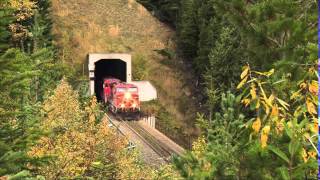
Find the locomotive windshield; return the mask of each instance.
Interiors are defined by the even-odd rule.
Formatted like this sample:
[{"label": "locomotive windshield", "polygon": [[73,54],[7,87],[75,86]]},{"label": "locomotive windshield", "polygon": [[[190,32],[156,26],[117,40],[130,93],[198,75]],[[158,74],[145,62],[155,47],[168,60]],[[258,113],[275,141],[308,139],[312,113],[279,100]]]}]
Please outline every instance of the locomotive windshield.
[{"label": "locomotive windshield", "polygon": [[126,90],[126,88],[117,88],[117,92],[125,92]]},{"label": "locomotive windshield", "polygon": [[137,92],[137,88],[136,87],[132,87],[128,89],[128,92]]},{"label": "locomotive windshield", "polygon": [[117,88],[117,92],[136,92],[139,90],[135,87],[127,88],[121,87],[123,88]]}]

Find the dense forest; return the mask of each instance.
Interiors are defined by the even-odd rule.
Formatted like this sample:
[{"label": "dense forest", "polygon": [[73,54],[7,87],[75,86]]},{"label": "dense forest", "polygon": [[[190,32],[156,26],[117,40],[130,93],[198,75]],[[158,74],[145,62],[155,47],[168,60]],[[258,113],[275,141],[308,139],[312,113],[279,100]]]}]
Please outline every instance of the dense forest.
[{"label": "dense forest", "polygon": [[138,151],[126,149],[127,141],[108,126],[99,104],[94,97],[87,97],[78,84],[69,82],[77,78],[72,69],[61,60],[57,54],[57,48],[53,42],[50,0],[1,0],[0,7],[0,179],[167,179],[317,179],[318,104],[317,39],[318,14],[316,1],[281,0],[139,0],[151,13],[176,31],[177,55],[184,59],[184,63],[192,65],[200,85],[204,106],[197,116],[197,125],[201,130],[201,134],[186,153],[179,157],[174,157],[172,163],[157,169],[149,167],[140,160]]}]

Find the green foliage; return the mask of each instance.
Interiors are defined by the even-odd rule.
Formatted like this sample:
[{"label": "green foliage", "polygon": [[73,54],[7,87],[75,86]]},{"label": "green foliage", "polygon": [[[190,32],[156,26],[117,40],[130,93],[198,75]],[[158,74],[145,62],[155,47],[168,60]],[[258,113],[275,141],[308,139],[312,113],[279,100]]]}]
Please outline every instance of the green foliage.
[{"label": "green foliage", "polygon": [[180,1],[182,0],[164,0],[160,1],[156,0],[138,0],[138,2],[142,4],[148,9],[153,11],[154,15],[160,19],[160,20],[168,22],[174,25],[176,22],[177,17],[179,9]]},{"label": "green foliage", "polygon": [[1,146],[0,155],[1,159],[0,172],[0,176],[17,173],[23,170],[29,169],[27,165],[42,163],[41,159],[32,158],[27,155],[27,152],[30,146],[32,146],[42,133],[38,128],[39,112],[39,107],[31,101],[31,92],[32,90],[31,85],[32,79],[37,73],[33,65],[30,57],[16,49],[10,49],[0,57],[0,62],[1,66],[0,73],[1,78],[0,81],[0,125],[1,129],[0,134],[0,142]]},{"label": "green foliage", "polygon": [[23,105],[27,104],[30,97],[30,85],[33,77],[37,73],[34,69],[34,67],[30,58],[30,57],[16,49],[10,49],[4,54],[0,57],[0,63],[2,68],[0,69],[1,81],[0,79],[1,93],[1,107],[6,111],[10,111],[15,112],[11,110],[20,108],[21,109]]},{"label": "green foliage", "polygon": [[[253,67],[258,70],[265,70],[275,66],[279,71],[277,75],[277,79],[281,79],[284,75],[291,80],[299,80],[303,75],[302,67],[312,65],[317,58],[317,42],[316,28],[317,22],[316,1],[309,0],[307,1],[286,0],[280,2],[276,0],[272,1],[261,0],[261,1],[207,0],[181,0],[179,1],[174,1],[172,7],[179,6],[178,17],[169,19],[176,25],[177,33],[177,41],[179,49],[184,57],[192,62],[202,82],[214,92],[216,88],[220,91],[232,89],[240,67],[247,61]],[[148,1],[149,6],[156,8],[159,7],[159,2]],[[283,91],[289,91],[284,84]],[[168,12],[168,9],[160,9],[164,12]],[[206,94],[206,90],[201,93]]]},{"label": "green foliage", "polygon": [[42,117],[41,129],[50,132],[47,136],[43,136],[29,152],[31,156],[41,158],[47,156],[51,156],[52,160],[44,166],[34,166],[35,171],[49,179],[63,178],[70,179],[137,179],[141,177],[145,177],[150,180],[155,175],[153,170],[140,162],[138,151],[128,151],[126,148],[127,140],[116,132],[116,129],[113,129],[108,126],[109,123],[107,118],[101,116],[101,111],[95,97],[81,106],[78,97],[78,93],[63,79],[54,91],[54,94],[45,101],[43,106],[44,114]]},{"label": "green foliage", "polygon": [[35,100],[36,101],[42,101],[46,95],[46,93],[50,91],[56,86],[58,81],[65,75],[70,75],[67,73],[67,67],[59,60],[55,59],[55,57],[54,52],[52,48],[41,48],[43,49],[39,49],[29,56],[32,60],[32,63],[34,67],[37,71],[37,75],[33,78],[31,88],[33,89],[32,93]]},{"label": "green foliage", "polygon": [[2,2],[1,0],[0,11],[0,53],[2,53],[7,49],[9,48],[10,32],[8,28],[9,24],[10,24],[13,22],[14,18],[12,15],[13,11],[13,9],[7,8],[6,7],[9,2],[7,1],[9,0],[3,0]]},{"label": "green foliage", "polygon": [[[268,95],[269,89],[262,87],[254,93],[251,88],[250,92],[246,90],[242,96],[235,96],[229,93],[221,96],[221,112],[216,114],[212,119],[207,120],[201,115],[198,119],[199,124],[206,138],[204,140],[198,139],[203,143],[196,142],[192,151],[187,153],[181,157],[176,158],[174,162],[177,169],[181,176],[187,179],[292,179],[303,179],[316,178],[317,166],[316,156],[317,154],[316,144],[317,140],[312,138],[317,136],[318,128],[317,120],[313,118],[315,112],[312,105],[304,105],[313,102],[301,103],[291,107],[297,109],[291,112],[287,110],[287,103],[274,97]],[[300,92],[304,92],[304,100],[311,98],[318,89],[311,84],[305,85]],[[245,67],[241,77],[244,78],[249,74],[254,76],[252,72],[247,71]],[[257,113],[245,113],[248,114],[257,114],[246,117],[242,114],[249,110],[253,111],[257,109]],[[250,99],[249,105],[246,98],[249,96],[252,98],[258,98],[258,102],[262,105],[257,106],[257,101]],[[260,76],[271,76],[270,72],[261,73],[257,72]],[[256,80],[250,80],[246,86],[252,87],[252,83]],[[241,102],[247,107],[247,110],[242,109]],[[269,104],[273,110],[267,111]],[[254,104],[253,109],[249,106],[250,103]],[[269,82],[260,82],[263,84],[269,84]],[[270,92],[277,92],[274,89]],[[265,113],[270,113],[267,117]]]},{"label": "green foliage", "polygon": [[229,0],[225,1],[219,1],[219,8],[238,29],[241,35],[246,54],[248,55],[248,62],[258,69],[267,70],[275,63],[282,66],[286,72],[296,70],[298,64],[305,64],[307,59],[304,59],[313,53],[307,51],[307,46],[311,43],[316,43],[317,35],[316,25],[317,23],[317,12],[314,10],[317,9],[317,5],[316,1],[309,0],[305,1],[289,0],[279,1],[275,0],[269,1],[265,0],[257,1],[236,1]]},{"label": "green foliage", "polygon": [[205,120],[203,116],[199,116],[198,120],[204,130],[207,130],[205,134],[206,136],[205,140],[202,144],[202,148],[198,148],[199,144],[194,144],[192,152],[187,153],[183,156],[175,159],[175,165],[183,178],[190,179],[235,179],[239,176],[240,170],[239,168],[242,157],[239,157],[239,154],[246,145],[246,140],[242,137],[248,131],[243,124],[245,123],[245,118],[243,114],[241,114],[240,102],[240,98],[230,93],[222,94],[221,101],[221,105],[222,113],[216,113],[211,121]]},{"label": "green foliage", "polygon": [[156,50],[154,50],[154,51],[161,55],[169,60],[173,60],[175,57],[175,52],[167,48],[164,49]]},{"label": "green foliage", "polygon": [[47,47],[51,44],[51,24],[50,5],[50,0],[40,0],[34,1],[26,0],[22,1],[14,0],[2,0],[0,7],[0,15],[1,19],[0,24],[0,52],[3,53],[7,49],[11,47],[19,47],[22,51],[30,53],[37,51],[39,49]]},{"label": "green foliage", "polygon": [[221,33],[217,41],[216,40],[215,48],[212,49],[209,55],[209,60],[207,68],[204,74],[206,82],[211,82],[211,77],[213,80],[214,88],[219,88],[217,89],[224,90],[231,89],[236,83],[237,77],[240,72],[238,67],[242,65],[244,60],[242,59],[241,52],[241,48],[239,48],[239,38],[235,32],[235,28],[228,26],[221,29]]},{"label": "green foliage", "polygon": [[275,71],[262,72],[252,71],[249,66],[246,66],[241,75],[242,80],[237,88],[245,87],[244,97],[242,101],[247,107],[256,112],[256,120],[252,123],[250,122],[246,125],[250,127],[255,131],[249,136],[254,139],[260,138],[259,143],[262,149],[268,148],[269,151],[273,153],[269,156],[276,156],[277,160],[272,163],[272,167],[276,169],[282,179],[302,179],[315,178],[317,166],[316,159],[317,149],[315,145],[317,140],[313,138],[318,136],[318,123],[316,118],[317,114],[315,107],[318,101],[317,93],[318,91],[318,84],[312,79],[316,79],[316,73],[313,67],[305,69],[306,75],[299,86],[301,88],[295,92],[291,92],[289,100],[281,100],[280,97],[284,95],[275,87],[282,82],[273,83],[272,75]]},{"label": "green foliage", "polygon": [[[51,46],[52,44],[52,39],[53,37],[51,32],[52,30],[51,8],[51,0],[37,0],[38,11],[35,15],[33,22],[32,29],[36,31],[36,37],[38,38],[33,38],[33,41],[34,51],[37,50],[37,46],[39,48],[46,48]],[[36,42],[39,45],[35,45]],[[33,30],[32,33],[34,33]]]},{"label": "green foliage", "polygon": [[147,61],[145,56],[140,54],[138,54],[133,57],[133,79],[136,80],[146,80],[148,76],[149,73],[147,69]]},{"label": "green foliage", "polygon": [[[33,10],[40,8],[40,12],[45,11],[49,7],[40,6],[40,0],[38,6],[35,6],[34,2],[28,1],[13,1],[1,1],[0,10],[0,68],[0,130],[0,142],[1,146],[0,151],[0,177],[5,176],[11,179],[44,179],[40,176],[34,177],[34,171],[33,167],[38,167],[48,162],[47,156],[40,158],[31,157],[28,153],[30,149],[43,134],[39,127],[40,115],[40,101],[44,99],[49,90],[55,87],[57,80],[61,79],[64,68],[58,61],[54,60],[54,54],[52,48],[43,49],[41,45],[31,51],[32,47],[28,48],[28,54],[24,53],[26,45],[32,41],[30,36],[28,28],[32,29],[39,28],[36,39],[46,39],[43,32],[51,28],[44,25],[36,24],[33,28]],[[22,49],[10,49],[14,44]],[[42,16],[38,16],[34,19],[43,19],[43,13]]]},{"label": "green foliage", "polygon": [[195,1],[195,6],[197,14],[196,15],[197,20],[196,23],[198,27],[199,31],[198,40],[196,49],[196,53],[197,55],[194,60],[193,60],[196,66],[195,67],[199,72],[206,70],[208,62],[209,62],[208,56],[210,52],[214,49],[216,42],[219,37],[221,23],[220,22],[220,16],[217,15],[215,10],[214,1],[210,0],[201,0],[199,1]]},{"label": "green foliage", "polygon": [[[315,159],[316,151],[314,146],[318,127],[316,106],[318,102],[317,95],[318,89],[315,62],[317,58],[317,10],[318,2],[310,0],[305,1],[289,0],[280,1],[274,0],[245,1],[227,0],[181,0],[178,17],[176,21],[178,44],[183,56],[193,63],[194,67],[205,86],[203,93],[207,96],[208,117],[200,116],[202,130],[207,133],[205,148],[202,152],[206,155],[212,153],[217,155],[199,157],[195,151],[191,152],[175,163],[183,177],[193,179],[237,179],[302,179],[315,178],[316,163]],[[219,95],[227,90],[233,90],[240,67],[246,62],[259,71],[252,71],[248,65],[243,70],[237,89],[241,89],[242,102],[246,108],[241,112],[247,116],[241,125],[233,130],[237,131],[241,127],[246,127],[245,133],[238,138],[239,143],[229,147],[219,142],[223,136],[227,140],[231,133],[226,133],[226,127],[218,125],[210,126],[211,123],[215,124],[221,119],[228,119],[230,112],[220,118],[213,114],[214,110],[224,114],[225,110],[222,106],[218,107]],[[211,150],[209,144],[214,144]],[[225,164],[231,165],[225,168]],[[220,166],[223,170],[217,170]],[[276,73],[272,68],[277,69]],[[233,119],[238,119],[236,115]]]},{"label": "green foliage", "polygon": [[199,32],[196,21],[196,10],[194,0],[183,0],[181,4],[181,11],[180,9],[181,14],[178,21],[177,28],[178,44],[182,51],[183,51],[183,55],[188,59],[192,60],[196,55],[197,51],[198,37],[196,36]]}]

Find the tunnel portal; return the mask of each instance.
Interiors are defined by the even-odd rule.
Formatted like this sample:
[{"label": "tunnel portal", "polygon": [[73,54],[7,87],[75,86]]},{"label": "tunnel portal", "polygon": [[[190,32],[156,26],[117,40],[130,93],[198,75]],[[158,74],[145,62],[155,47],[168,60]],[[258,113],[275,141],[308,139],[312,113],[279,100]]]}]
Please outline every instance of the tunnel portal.
[{"label": "tunnel portal", "polygon": [[88,63],[89,77],[90,95],[92,95],[96,94],[98,100],[101,100],[102,87],[103,79],[107,77],[113,77],[121,80],[122,81],[130,83],[131,81],[131,55],[127,54],[122,54],[116,53],[112,54],[106,53],[91,53],[89,54],[88,55]]},{"label": "tunnel portal", "polygon": [[102,87],[104,78],[106,78],[110,77],[119,79],[122,81],[126,82],[127,80],[126,74],[127,76],[127,71],[126,62],[123,61],[119,59],[103,59],[96,62],[95,63],[95,68],[94,72],[95,76],[94,82],[95,86],[94,88],[96,96],[98,101],[102,100],[103,86]]}]

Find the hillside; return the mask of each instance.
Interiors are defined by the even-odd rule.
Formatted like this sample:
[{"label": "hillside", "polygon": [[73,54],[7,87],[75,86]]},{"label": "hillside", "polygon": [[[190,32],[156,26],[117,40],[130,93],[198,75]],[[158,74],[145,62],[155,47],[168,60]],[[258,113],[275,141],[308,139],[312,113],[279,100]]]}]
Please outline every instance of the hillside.
[{"label": "hillside", "polygon": [[95,0],[91,1],[83,0],[71,0],[67,1],[57,0],[52,0],[53,26],[53,32],[55,36],[55,43],[60,49],[59,53],[64,62],[75,68],[77,72],[82,72],[83,67],[86,67],[86,55],[89,53],[115,52],[120,53],[129,53],[133,55],[133,65],[138,57],[144,57],[147,62],[144,71],[148,72],[144,80],[149,80],[157,87],[160,106],[160,110],[165,112],[157,112],[160,118],[157,122],[158,128],[184,146],[188,145],[190,135],[193,137],[197,134],[194,126],[195,112],[197,111],[195,98],[192,92],[195,92],[193,88],[195,83],[190,72],[182,62],[174,56],[173,58],[167,58],[158,54],[155,50],[167,49],[171,52],[175,51],[174,39],[175,35],[174,31],[151,15],[144,7],[132,0]]}]

